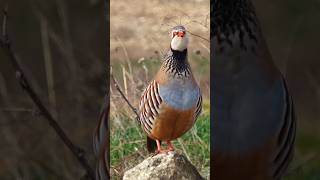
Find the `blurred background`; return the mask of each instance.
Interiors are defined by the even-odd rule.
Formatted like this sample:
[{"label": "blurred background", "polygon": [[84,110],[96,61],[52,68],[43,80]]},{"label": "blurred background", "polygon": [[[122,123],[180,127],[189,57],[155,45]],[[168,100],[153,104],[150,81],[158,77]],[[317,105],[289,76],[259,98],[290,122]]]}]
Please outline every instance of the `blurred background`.
[{"label": "blurred background", "polygon": [[319,44],[320,40],[320,20],[320,1],[312,0],[299,1],[295,0],[287,0],[279,1],[273,0],[269,1],[263,0],[255,0],[254,2],[262,27],[265,37],[274,60],[279,69],[285,76],[287,80],[289,88],[294,100],[298,124],[297,130],[296,149],[295,159],[289,171],[286,179],[291,180],[320,180],[320,70],[320,59],[319,54],[320,48]]},{"label": "blurred background", "polygon": [[[94,157],[92,147],[92,134],[98,120],[100,108],[106,89],[106,61],[108,56],[106,52],[107,44],[107,33],[104,4],[104,0],[49,0],[45,1],[39,0],[0,0],[0,12],[8,4],[9,17],[8,22],[8,33],[20,64],[25,72],[36,92],[57,119],[59,123],[73,142],[84,149],[92,167],[94,166]],[[6,180],[15,179],[55,179],[80,179],[85,173],[75,158],[58,137],[42,116],[36,113],[37,109],[26,94],[22,90],[15,78],[15,74],[9,61],[0,48],[0,134],[1,138],[0,145],[0,179]],[[2,12],[0,17],[2,25]]]},{"label": "blurred background", "polygon": [[[106,89],[105,80],[106,72],[105,68],[106,52],[106,27],[104,20],[103,0],[7,0],[0,0],[0,9],[8,2],[9,12],[8,32],[19,61],[31,83],[45,104],[55,115],[63,128],[75,143],[85,149],[92,166],[95,164],[91,143],[92,132],[97,122],[100,106]],[[320,25],[320,0],[299,0],[253,0],[275,63],[287,78],[289,87],[295,101],[298,125],[297,147],[295,160],[286,178],[290,180],[320,180],[320,174],[320,63],[319,59]],[[169,36],[169,27],[181,22],[193,33],[208,39],[207,17],[208,0],[161,1],[149,0],[147,4],[137,0],[111,0],[111,62],[113,72],[121,87],[128,95],[135,106],[141,92],[159,66],[161,54],[168,48]],[[0,179],[78,179],[84,175],[82,168],[43,118],[36,113],[36,108],[17,83],[13,70],[2,50],[0,50],[0,132],[1,136],[0,147]],[[130,140],[138,145],[122,146],[129,141],[124,138],[118,138],[119,142],[113,141],[112,147],[118,147],[123,149],[112,149],[112,168],[120,171],[114,175],[119,178],[122,168],[131,166],[123,162],[135,162],[145,156],[143,152],[145,136],[134,122],[134,116],[114,88],[111,95],[112,108],[117,109],[112,111],[111,118],[122,130],[113,135],[126,136],[122,132],[130,133]],[[208,99],[209,78],[208,67],[209,59],[208,44],[205,40],[191,35],[189,60],[204,93]],[[183,151],[184,140],[196,139],[199,134],[206,140],[209,109],[209,103],[207,102],[201,123],[182,139],[176,143],[178,149]],[[207,161],[205,148],[196,151],[186,152],[192,161],[193,153],[200,154],[204,159],[198,158],[198,163]],[[204,167],[199,166],[203,176],[209,175],[204,162]],[[133,159],[132,161],[123,161],[124,158]],[[122,131],[129,126],[133,127],[126,131]],[[190,19],[197,21],[187,24]],[[128,126],[120,127],[128,121]],[[202,128],[206,131],[199,132]],[[124,151],[124,147],[129,151]]]},{"label": "blurred background", "polygon": [[[180,138],[172,141],[177,151],[185,155],[195,166],[204,178],[209,179],[209,164],[210,160],[209,151],[210,119],[209,89],[210,87],[210,58],[210,46],[209,39],[210,25],[209,0],[150,0],[146,1],[136,0],[110,0],[110,62],[113,73],[122,90],[134,107],[138,107],[139,101],[143,90],[154,77],[161,65],[163,57],[170,47],[171,38],[169,33],[173,27],[180,24],[185,26],[187,30],[187,35],[189,38],[188,59],[196,80],[200,86],[203,95],[204,105],[203,112],[191,130]],[[110,117],[111,127],[111,171],[113,179],[121,179],[123,173],[151,155],[146,150],[146,135],[136,121],[135,115],[111,83],[111,97],[110,101],[111,109]]]}]

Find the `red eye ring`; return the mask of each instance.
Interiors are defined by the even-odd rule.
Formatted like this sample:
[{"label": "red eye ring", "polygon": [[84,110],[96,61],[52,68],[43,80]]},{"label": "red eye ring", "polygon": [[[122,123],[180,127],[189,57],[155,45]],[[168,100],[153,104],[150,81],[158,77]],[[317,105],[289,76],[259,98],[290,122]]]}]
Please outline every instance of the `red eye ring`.
[{"label": "red eye ring", "polygon": [[179,37],[184,37],[185,33],[184,31],[174,31],[173,33],[173,37],[177,35]]},{"label": "red eye ring", "polygon": [[178,37],[184,37],[185,33],[184,31],[179,31],[177,34]]}]

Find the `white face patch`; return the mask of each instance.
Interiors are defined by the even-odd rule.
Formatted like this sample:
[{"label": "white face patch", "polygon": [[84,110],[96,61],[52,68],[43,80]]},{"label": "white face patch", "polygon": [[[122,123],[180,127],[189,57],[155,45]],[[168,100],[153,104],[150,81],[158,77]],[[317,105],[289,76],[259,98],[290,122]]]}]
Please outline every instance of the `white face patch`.
[{"label": "white face patch", "polygon": [[181,51],[185,51],[183,50],[187,49],[188,43],[188,39],[185,33],[184,37],[180,37],[176,36],[173,37],[171,43],[171,48],[174,50]]}]

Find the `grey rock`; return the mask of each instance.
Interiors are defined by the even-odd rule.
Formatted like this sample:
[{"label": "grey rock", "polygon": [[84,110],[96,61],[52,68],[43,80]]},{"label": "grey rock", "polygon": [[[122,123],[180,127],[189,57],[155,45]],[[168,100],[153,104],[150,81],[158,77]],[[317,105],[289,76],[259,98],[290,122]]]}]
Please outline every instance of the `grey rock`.
[{"label": "grey rock", "polygon": [[142,162],[136,166],[129,170],[124,173],[123,180],[204,180],[193,165],[190,163],[186,157],[182,155],[175,152],[170,152],[167,154],[159,154],[155,156],[147,158]]}]

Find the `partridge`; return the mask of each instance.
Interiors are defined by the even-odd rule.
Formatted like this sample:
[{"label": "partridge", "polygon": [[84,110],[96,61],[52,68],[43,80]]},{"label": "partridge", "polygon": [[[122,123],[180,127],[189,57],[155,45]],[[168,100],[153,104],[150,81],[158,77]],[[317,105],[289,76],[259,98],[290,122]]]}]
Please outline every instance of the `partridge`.
[{"label": "partridge", "polygon": [[256,16],[253,5],[249,0],[214,0],[211,9],[212,13],[211,36],[212,67],[211,72],[212,81],[211,98],[213,118],[212,130],[213,136],[211,139],[211,167],[213,171],[211,175],[213,179],[222,180],[278,180],[282,178],[293,156],[296,125],[292,99],[289,94],[285,79],[275,65],[273,61],[261,31],[261,27]]},{"label": "partridge", "polygon": [[[171,141],[181,136],[192,127],[200,113],[202,108],[202,98],[200,89],[195,80],[188,62],[187,55],[188,38],[186,33],[186,29],[182,26],[175,26],[171,32],[171,41],[170,48],[164,58],[160,69],[154,78],[143,92],[139,106],[139,119],[144,130],[148,136],[147,141],[148,151],[155,151],[155,146],[154,141],[156,141],[157,149],[156,153],[161,153],[174,150]],[[165,150],[161,149],[160,141],[165,141],[169,147]]]}]

